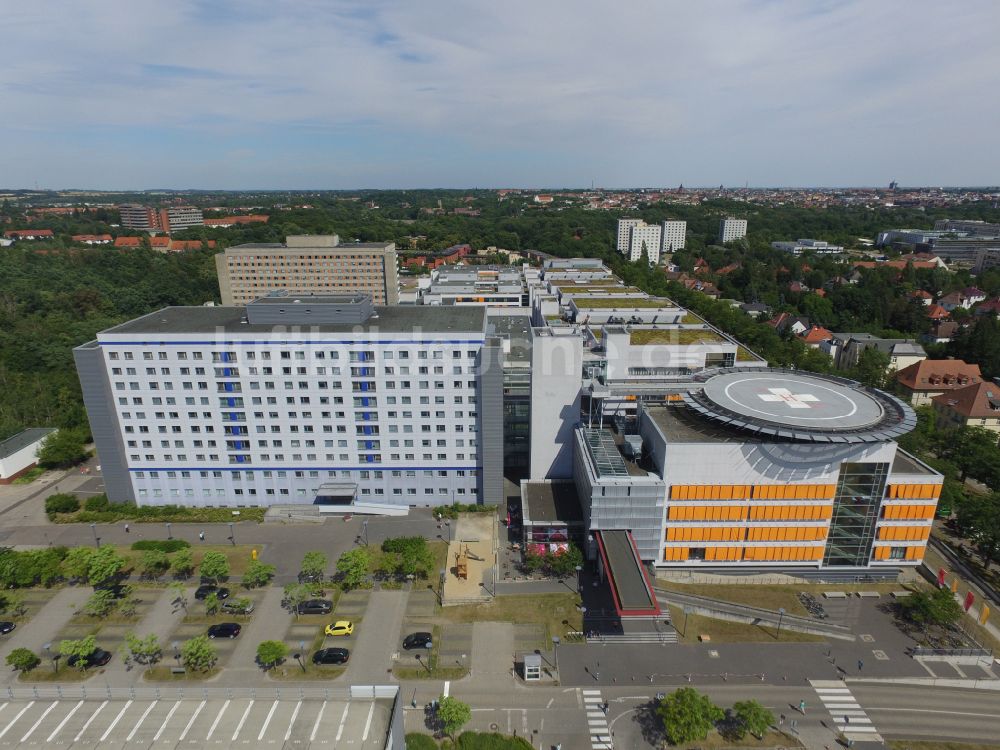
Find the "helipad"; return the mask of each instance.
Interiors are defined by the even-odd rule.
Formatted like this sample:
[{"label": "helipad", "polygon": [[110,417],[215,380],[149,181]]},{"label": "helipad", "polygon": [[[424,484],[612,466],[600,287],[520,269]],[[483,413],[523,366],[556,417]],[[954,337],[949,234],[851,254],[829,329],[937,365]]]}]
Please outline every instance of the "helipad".
[{"label": "helipad", "polygon": [[702,390],[688,393],[684,400],[703,416],[737,429],[799,440],[829,442],[865,442],[891,439],[912,429],[916,422],[912,410],[896,398],[846,379],[778,369],[721,371],[707,380]]}]

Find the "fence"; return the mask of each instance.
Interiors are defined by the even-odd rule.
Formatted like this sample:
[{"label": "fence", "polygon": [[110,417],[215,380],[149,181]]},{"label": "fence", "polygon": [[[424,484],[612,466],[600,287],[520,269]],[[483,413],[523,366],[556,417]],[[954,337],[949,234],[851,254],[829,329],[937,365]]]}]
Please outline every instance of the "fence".
[{"label": "fence", "polygon": [[312,700],[333,701],[387,699],[396,698],[398,686],[306,687],[278,686],[274,687],[207,687],[197,686],[175,687],[120,687],[85,685],[39,685],[31,687],[8,687],[0,689],[3,700],[42,700],[46,699],[111,700],[209,700],[217,699],[232,700]]}]

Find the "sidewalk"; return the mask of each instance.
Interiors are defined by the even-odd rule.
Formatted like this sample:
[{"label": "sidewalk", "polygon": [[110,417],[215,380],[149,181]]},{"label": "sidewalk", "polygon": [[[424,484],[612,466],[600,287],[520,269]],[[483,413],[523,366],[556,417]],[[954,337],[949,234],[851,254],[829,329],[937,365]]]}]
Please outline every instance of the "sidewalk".
[{"label": "sidewalk", "polygon": [[[176,594],[169,589],[165,589],[140,623],[136,624],[132,630],[138,637],[143,638],[152,634],[156,635],[164,654],[168,654],[170,645],[169,637],[186,614],[185,609],[175,604]],[[136,683],[141,681],[145,666],[133,663],[127,666],[124,654],[121,658],[114,658],[105,669],[109,678],[119,678],[124,682]],[[188,586],[185,591],[188,602],[193,602],[194,586]]]},{"label": "sidewalk", "polygon": [[345,679],[349,684],[391,684],[397,680],[390,673],[392,666],[392,654],[399,649],[399,636],[406,608],[409,592],[404,590],[372,591],[361,622],[357,626],[357,642],[351,655]]},{"label": "sidewalk", "polygon": [[257,647],[262,641],[269,640],[283,641],[288,625],[290,614],[280,605],[284,594],[282,588],[273,586],[268,588],[256,607],[252,618],[245,624],[235,647],[222,674],[223,683],[233,678],[243,685],[256,681],[264,681],[263,673],[256,662]]},{"label": "sidewalk", "polygon": [[[88,587],[67,587],[60,590],[43,606],[31,620],[18,626],[7,640],[5,639],[0,647],[0,663],[4,663],[8,654],[16,648],[26,648],[34,652],[44,659],[46,655],[44,645],[52,642],[52,653],[58,653],[58,644],[53,640],[66,623],[93,591]],[[3,684],[14,684],[17,680],[17,673],[10,670],[0,670]]]}]

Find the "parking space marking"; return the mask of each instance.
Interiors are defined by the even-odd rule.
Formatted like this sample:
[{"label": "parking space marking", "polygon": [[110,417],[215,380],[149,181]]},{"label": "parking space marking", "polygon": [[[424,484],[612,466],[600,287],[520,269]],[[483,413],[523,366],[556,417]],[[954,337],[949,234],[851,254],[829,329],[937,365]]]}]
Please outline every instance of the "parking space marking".
[{"label": "parking space marking", "polygon": [[220,710],[212,724],[206,737],[206,741],[211,738],[223,715],[232,701],[227,699]]},{"label": "parking space marking", "polygon": [[0,732],[0,738],[2,738],[21,717],[26,712],[34,705],[35,701],[30,701],[15,717],[12,721],[8,723],[6,727]]},{"label": "parking space marking", "polygon": [[350,704],[348,702],[345,706],[335,740],[335,742],[339,742],[343,733],[344,728]]},{"label": "parking space marking", "polygon": [[66,724],[81,707],[85,703],[81,699],[70,711],[62,721],[57,726],[53,732],[47,737],[46,742],[50,744]]},{"label": "parking space marking", "polygon": [[232,736],[232,741],[236,741],[241,730],[244,724],[255,701],[251,699],[243,714]]},{"label": "parking space marking", "polygon": [[89,717],[80,731],[74,738],[74,743],[79,741],[90,725],[102,711],[110,701],[104,700],[98,707],[93,714]]},{"label": "parking space marking", "polygon": [[289,722],[284,738],[286,742],[290,739],[293,726],[296,720],[302,705],[302,701],[300,699],[295,707]]},{"label": "parking space marking", "polygon": [[258,735],[258,742],[262,740],[269,724],[279,704],[280,700],[275,700],[272,705],[268,713],[261,729]]},{"label": "parking space marking", "polygon": [[132,700],[128,700],[119,713],[108,727],[100,738],[100,742],[104,742],[111,733],[122,717],[133,702]]},{"label": "parking space marking", "polygon": [[157,700],[154,700],[147,708],[126,738],[126,742],[131,742],[141,725],[158,702]]},{"label": "parking space marking", "polygon": [[372,701],[369,711],[366,722],[362,739],[363,742],[367,741],[370,730],[375,707],[375,703]]},{"label": "parking space marking", "polygon": [[158,741],[169,721],[180,705],[182,701],[178,700],[170,710],[160,727],[153,738],[154,742]]},{"label": "parking space marking", "polygon": [[326,702],[322,702],[319,712],[312,729],[309,740],[310,742],[314,741],[327,704]]},{"label": "parking space marking", "polygon": [[59,703],[59,701],[54,701],[45,710],[38,719],[26,733],[22,737],[19,742],[23,743],[28,740],[33,733],[49,714]]},{"label": "parking space marking", "polygon": [[195,721],[206,704],[207,700],[202,700],[192,715],[180,736],[178,741],[183,741],[187,735]]}]

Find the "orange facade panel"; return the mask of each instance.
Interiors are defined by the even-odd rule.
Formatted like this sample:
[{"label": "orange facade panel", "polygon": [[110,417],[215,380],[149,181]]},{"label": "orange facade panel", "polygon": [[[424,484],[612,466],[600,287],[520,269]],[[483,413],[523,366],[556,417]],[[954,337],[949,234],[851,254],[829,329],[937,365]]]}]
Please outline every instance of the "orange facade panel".
[{"label": "orange facade panel", "polygon": [[749,509],[749,520],[760,520],[764,521],[775,520],[791,520],[795,519],[802,520],[818,521],[830,519],[832,512],[832,506],[826,505],[800,505],[751,505]]},{"label": "orange facade panel", "polygon": [[744,560],[767,561],[803,561],[821,559],[823,552],[823,547],[805,546],[790,546],[786,547],[745,547],[744,554]]},{"label": "orange facade panel", "polygon": [[918,560],[922,559],[926,548],[923,546],[912,546],[907,548],[906,557],[907,560]]},{"label": "orange facade panel", "polygon": [[781,526],[777,527],[752,527],[747,530],[747,541],[820,541],[825,539],[827,535],[827,529],[823,527],[810,527]]},{"label": "orange facade panel", "polygon": [[878,539],[890,541],[922,541],[927,539],[931,530],[931,526],[883,526],[878,527]]},{"label": "orange facade panel", "polygon": [[940,497],[941,489],[941,484],[894,484],[887,487],[887,496],[891,499],[936,499]]},{"label": "orange facade panel", "polygon": [[686,561],[688,558],[688,549],[679,547],[664,547],[664,561],[670,562],[673,561]]},{"label": "orange facade panel", "polygon": [[888,520],[932,520],[937,506],[924,504],[914,505],[906,504],[908,505],[888,505],[884,506],[883,517]]}]

